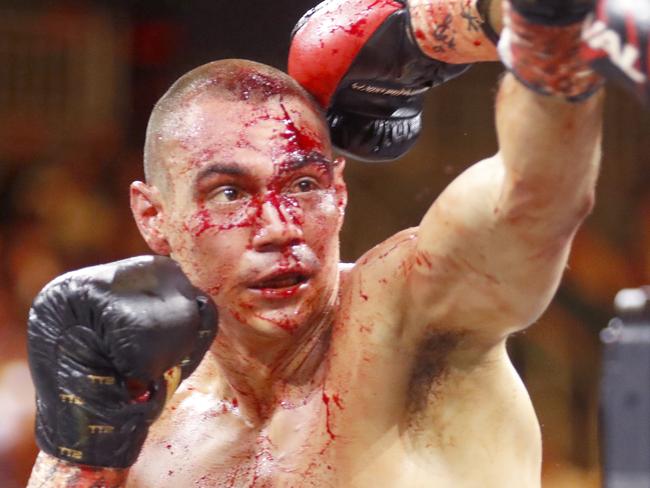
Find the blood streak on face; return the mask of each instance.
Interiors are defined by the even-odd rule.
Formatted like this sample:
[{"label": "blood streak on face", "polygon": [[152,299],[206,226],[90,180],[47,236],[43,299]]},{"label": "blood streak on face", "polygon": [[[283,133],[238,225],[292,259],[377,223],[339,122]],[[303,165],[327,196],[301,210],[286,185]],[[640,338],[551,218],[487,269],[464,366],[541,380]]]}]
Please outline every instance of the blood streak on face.
[{"label": "blood streak on face", "polygon": [[[239,329],[242,324],[265,334],[290,334],[322,314],[322,309],[332,298],[337,285],[339,256],[338,239],[347,194],[342,178],[342,162],[332,162],[327,129],[320,114],[298,96],[269,96],[265,102],[253,97],[252,81],[232,100],[205,96],[196,98],[188,109],[182,126],[189,128],[185,140],[169,158],[178,164],[169,170],[175,184],[174,211],[170,226],[179,230],[168,235],[172,254],[195,284],[210,293],[222,312],[222,326],[227,327],[228,320]],[[255,83],[261,83],[270,93],[276,88],[260,78]]]},{"label": "blood streak on face", "polygon": [[323,142],[317,138],[316,134],[310,133],[308,129],[298,130],[285,105],[282,103],[280,104],[284,117],[282,121],[286,127],[285,131],[281,133],[281,137],[287,141],[287,151],[291,153],[298,152],[307,155],[313,151],[323,148]]}]

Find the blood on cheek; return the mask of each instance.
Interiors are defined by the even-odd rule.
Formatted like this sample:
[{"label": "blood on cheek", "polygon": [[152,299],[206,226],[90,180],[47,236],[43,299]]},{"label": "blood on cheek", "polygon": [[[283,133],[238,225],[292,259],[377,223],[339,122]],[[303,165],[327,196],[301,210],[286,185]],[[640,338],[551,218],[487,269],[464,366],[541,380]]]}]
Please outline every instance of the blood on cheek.
[{"label": "blood on cheek", "polygon": [[272,189],[260,196],[255,196],[244,199],[240,202],[210,204],[212,203],[204,201],[200,202],[198,210],[191,216],[189,223],[184,226],[194,237],[200,237],[207,233],[221,232],[235,229],[248,228],[258,229],[264,226],[265,207],[270,207],[282,224],[291,224],[302,227],[304,221],[302,209],[297,198],[276,191]]},{"label": "blood on cheek", "polygon": [[[301,197],[297,197],[290,186],[294,184],[296,161],[303,161],[323,152],[322,138],[308,127],[298,128],[283,101],[279,100],[280,113],[270,114],[266,105],[252,109],[252,116],[241,122],[241,129],[236,146],[240,148],[245,147],[257,150],[255,133],[252,128],[257,124],[269,120],[281,122],[280,130],[276,128],[268,146],[272,151],[267,156],[274,161],[273,176],[265,192],[230,202],[224,203],[214,203],[207,199],[198,201],[198,208],[185,226],[185,230],[189,232],[195,237],[201,237],[207,232],[219,232],[235,229],[260,227],[266,209],[272,209],[283,224],[291,223],[297,226],[303,226],[303,210],[300,204]],[[315,158],[309,165],[321,186],[329,186],[332,176],[332,164]],[[199,167],[208,159],[213,159],[216,148],[203,150],[191,163]],[[272,143],[273,138],[280,141],[280,145]],[[338,201],[340,207],[343,201]]]}]

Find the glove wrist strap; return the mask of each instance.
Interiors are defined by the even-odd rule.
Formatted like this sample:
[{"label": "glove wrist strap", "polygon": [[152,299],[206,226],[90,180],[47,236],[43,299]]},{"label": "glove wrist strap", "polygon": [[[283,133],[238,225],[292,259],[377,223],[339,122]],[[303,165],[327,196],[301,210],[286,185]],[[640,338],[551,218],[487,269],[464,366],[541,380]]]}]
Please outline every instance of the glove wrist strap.
[{"label": "glove wrist strap", "polygon": [[528,20],[511,7],[509,1],[505,0],[503,5],[504,19],[504,27],[498,47],[501,58],[506,67],[510,71],[527,87],[540,94],[563,97],[570,101],[584,100],[596,92],[603,84],[602,78],[591,69],[581,56],[581,40],[583,21],[562,27],[538,24]]}]

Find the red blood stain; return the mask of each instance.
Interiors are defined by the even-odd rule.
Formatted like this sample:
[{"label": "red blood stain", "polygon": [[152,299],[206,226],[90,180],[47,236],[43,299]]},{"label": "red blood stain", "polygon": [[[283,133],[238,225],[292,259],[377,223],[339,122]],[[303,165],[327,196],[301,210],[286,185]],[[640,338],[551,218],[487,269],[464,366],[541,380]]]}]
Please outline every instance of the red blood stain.
[{"label": "red blood stain", "polygon": [[173,470],[169,470],[168,472],[168,476],[172,476],[174,472]]},{"label": "red blood stain", "polygon": [[147,384],[143,382],[136,379],[128,379],[126,382],[127,391],[128,391],[131,398],[131,403],[137,404],[138,403],[145,403],[149,401],[151,397],[151,391]]},{"label": "red blood stain", "polygon": [[422,40],[426,40],[426,36],[424,32],[422,30],[418,29],[415,33],[416,38]]},{"label": "red blood stain", "polygon": [[75,484],[70,486],[81,488],[88,486],[95,486],[98,482],[97,477],[99,470],[98,468],[95,468],[84,466],[79,465],[79,475],[74,481]]},{"label": "red blood stain", "polygon": [[364,27],[368,22],[366,18],[362,18],[348,27],[342,29],[347,33],[361,38],[365,36],[365,31]]},{"label": "red blood stain", "polygon": [[[253,478],[250,487],[255,487],[262,474],[260,465],[262,460],[264,460],[268,463],[273,463],[275,460],[271,449],[275,446],[267,435],[261,435],[257,440],[257,448],[254,457],[255,461],[255,465],[253,469]],[[266,482],[265,484],[261,486],[267,486]]]},{"label": "red blood stain", "polygon": [[290,288],[280,289],[268,291],[262,290],[262,295],[275,298],[289,298],[297,294],[300,288],[299,286],[295,286]]},{"label": "red blood stain", "polygon": [[331,425],[330,397],[323,391],[322,396],[322,400],[325,406],[326,412],[326,428],[327,432],[331,439],[331,440],[335,440],[336,436],[332,430]]},{"label": "red blood stain", "polygon": [[474,45],[478,47],[482,45],[482,42],[479,40],[475,40],[474,43]]},{"label": "red blood stain", "polygon": [[269,191],[266,196],[265,201],[269,202],[275,209],[279,218],[280,218],[281,222],[286,224],[287,222],[283,209],[288,202],[286,197],[280,195],[275,191]]},{"label": "red blood stain", "polygon": [[368,295],[362,292],[360,292],[360,294],[361,298],[365,301],[368,301],[369,298]]},{"label": "red blood stain", "polygon": [[295,88],[286,81],[278,77],[273,77],[259,72],[252,68],[242,68],[236,76],[225,75],[225,79],[218,79],[213,82],[218,83],[227,88],[231,92],[237,95],[240,99],[245,101],[256,95],[260,97],[264,100],[276,95],[295,93]]},{"label": "red blood stain", "polygon": [[281,133],[281,137],[287,141],[287,150],[290,152],[301,152],[308,154],[316,150],[321,148],[322,144],[320,140],[312,134],[309,134],[307,130],[302,131],[298,129],[285,106],[281,103],[281,107],[284,113],[284,118],[280,120],[285,124],[285,131]]},{"label": "red blood stain", "polygon": [[207,209],[202,209],[195,215],[195,219],[198,220],[198,225],[195,227],[194,234],[195,237],[200,237],[204,233],[209,230],[216,227],[216,225],[212,223],[210,214]]},{"label": "red blood stain", "polygon": [[420,253],[419,256],[424,262],[429,269],[432,269],[432,263],[430,257],[426,254],[428,253],[422,252],[424,253]]},{"label": "red blood stain", "polygon": [[332,397],[332,399],[339,409],[344,409],[342,401],[339,395],[338,394],[334,394]]}]

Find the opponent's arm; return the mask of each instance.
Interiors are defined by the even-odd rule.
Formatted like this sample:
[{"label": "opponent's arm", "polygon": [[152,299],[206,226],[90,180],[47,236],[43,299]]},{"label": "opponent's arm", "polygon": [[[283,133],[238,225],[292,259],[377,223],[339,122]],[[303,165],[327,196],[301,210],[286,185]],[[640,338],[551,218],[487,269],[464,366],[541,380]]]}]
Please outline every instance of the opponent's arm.
[{"label": "opponent's arm", "polygon": [[[520,81],[511,74],[504,79],[498,95],[496,119],[500,150],[497,155],[473,166],[450,185],[425,216],[419,231],[413,274],[409,283],[410,295],[415,304],[413,317],[421,317],[414,327],[421,328],[422,314],[435,326],[479,334],[487,341],[496,341],[536,320],[549,303],[556,290],[566,264],[572,239],[580,223],[591,210],[600,156],[601,96],[593,94],[600,83],[597,77],[567,53],[577,53],[580,26],[548,27],[508,17],[511,30],[530,33],[523,47],[511,33],[505,32],[510,44],[500,45],[500,50],[508,57],[507,64]],[[554,44],[557,49],[543,51],[543,46]],[[536,94],[532,88],[546,95]]]},{"label": "opponent's arm", "polygon": [[473,63],[483,61],[495,61],[499,59],[496,49],[499,34],[502,28],[501,15],[501,0],[409,0],[408,4],[413,32],[422,51],[432,58],[452,63]]},{"label": "opponent's arm", "polygon": [[30,311],[28,327],[28,352],[31,372],[36,391],[36,440],[41,452],[33,470],[30,486],[51,487],[122,486],[128,476],[128,468],[136,461],[149,429],[180,382],[192,373],[209,347],[216,333],[216,311],[210,299],[194,288],[176,263],[165,257],[140,257],[67,273],[46,286],[36,298]]}]

